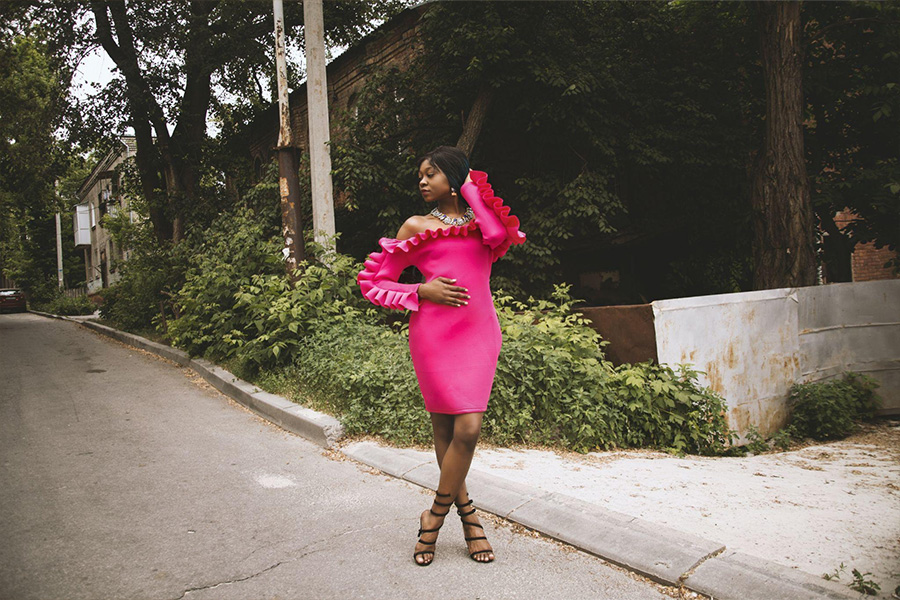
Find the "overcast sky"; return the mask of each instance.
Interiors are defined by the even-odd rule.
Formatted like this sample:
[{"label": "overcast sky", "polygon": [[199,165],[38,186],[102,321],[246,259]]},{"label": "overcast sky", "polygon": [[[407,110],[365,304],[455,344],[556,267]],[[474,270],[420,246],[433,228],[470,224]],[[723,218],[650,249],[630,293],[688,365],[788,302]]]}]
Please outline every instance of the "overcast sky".
[{"label": "overcast sky", "polygon": [[[77,97],[83,99],[95,92],[93,85],[105,86],[115,75],[115,64],[101,47],[97,47],[94,51],[83,59],[73,79],[73,94]],[[289,43],[286,50],[291,64],[299,64],[305,71],[305,57],[298,45]],[[329,62],[347,50],[347,45],[329,50],[327,60]],[[219,132],[216,123],[208,118],[207,127],[209,135],[214,136]],[[125,135],[133,135],[133,130],[129,128],[121,133]],[[264,92],[268,94],[267,82],[263,80]],[[168,126],[171,134],[174,125],[170,123]],[[276,65],[272,65],[273,72]],[[301,83],[305,82],[305,76]]]}]

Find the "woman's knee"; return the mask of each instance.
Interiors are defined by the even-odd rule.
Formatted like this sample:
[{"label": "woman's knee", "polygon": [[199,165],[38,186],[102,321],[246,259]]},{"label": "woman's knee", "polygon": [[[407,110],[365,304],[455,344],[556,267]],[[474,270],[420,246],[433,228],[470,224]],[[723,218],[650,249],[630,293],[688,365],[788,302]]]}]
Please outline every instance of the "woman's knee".
[{"label": "woman's knee", "polygon": [[474,449],[480,436],[481,426],[481,420],[480,415],[476,418],[460,415],[455,422],[453,432],[453,441],[463,445],[468,448]]},{"label": "woman's knee", "polygon": [[432,413],[432,418],[433,432],[436,440],[449,444],[452,441],[454,433],[454,421],[451,415],[438,414]]}]

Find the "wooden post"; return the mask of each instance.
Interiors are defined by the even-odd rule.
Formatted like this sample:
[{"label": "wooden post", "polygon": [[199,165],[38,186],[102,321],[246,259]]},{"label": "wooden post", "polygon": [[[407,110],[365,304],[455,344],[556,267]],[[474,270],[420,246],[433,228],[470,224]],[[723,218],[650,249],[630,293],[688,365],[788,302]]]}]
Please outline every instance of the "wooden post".
[{"label": "wooden post", "polygon": [[306,46],[308,114],[311,182],[314,236],[317,243],[324,244],[328,238],[335,234],[335,229],[329,143],[330,139],[325,54],[323,14],[322,0],[304,0],[304,31]]},{"label": "wooden post", "polygon": [[282,231],[285,243],[286,272],[292,280],[296,277],[294,270],[305,257],[305,246],[300,211],[300,193],[298,168],[291,127],[291,119],[285,55],[285,42],[283,8],[282,0],[273,0],[273,6],[275,25],[275,47],[280,123],[279,136],[277,145],[279,169],[279,185],[282,214]]}]

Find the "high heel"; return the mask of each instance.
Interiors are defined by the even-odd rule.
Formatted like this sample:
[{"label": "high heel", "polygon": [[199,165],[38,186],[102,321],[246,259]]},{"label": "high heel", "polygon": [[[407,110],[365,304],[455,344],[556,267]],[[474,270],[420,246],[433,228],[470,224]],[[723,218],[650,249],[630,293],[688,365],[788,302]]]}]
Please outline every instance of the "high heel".
[{"label": "high heel", "polygon": [[[443,525],[443,519],[437,528],[429,529],[424,529],[424,524],[422,520],[424,512],[420,516],[420,526],[418,532],[418,543],[422,545],[431,546],[431,550],[418,551],[414,553],[413,558],[417,565],[422,566],[427,566],[433,563],[437,536],[433,541],[429,542],[422,539],[423,533],[437,533]],[[451,497],[451,494],[443,494],[436,491],[436,497],[433,504],[439,506],[448,507],[445,513],[439,513],[430,508],[428,512],[442,519],[450,512],[449,508],[453,505],[452,501],[448,503],[438,502],[437,497]],[[431,554],[432,556],[430,560],[423,559],[423,563],[417,560],[417,556]]]},{"label": "high heel", "polygon": [[[463,504],[456,504],[457,508],[457,512],[461,518],[464,528],[464,536],[465,534],[465,526],[480,528],[484,533],[484,528],[478,523],[473,523],[465,520],[465,517],[475,514],[476,510],[473,506],[469,512],[463,512],[463,508],[472,505],[473,501],[472,499]],[[481,563],[487,563],[492,562],[495,558],[488,558],[488,560],[479,560],[476,556],[484,554],[493,554],[492,548],[484,550],[476,551],[470,553],[470,558],[475,561]],[[483,540],[487,541],[487,538],[483,536],[475,536],[471,537],[464,537],[467,543],[467,547],[470,541]]]}]

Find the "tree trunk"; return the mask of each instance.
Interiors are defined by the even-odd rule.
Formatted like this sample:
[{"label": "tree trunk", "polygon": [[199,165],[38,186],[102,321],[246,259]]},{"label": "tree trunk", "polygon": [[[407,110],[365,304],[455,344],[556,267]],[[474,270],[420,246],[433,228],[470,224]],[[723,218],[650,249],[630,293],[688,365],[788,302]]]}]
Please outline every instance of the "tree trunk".
[{"label": "tree trunk", "polygon": [[760,28],[760,45],[767,101],[764,147],[756,159],[751,197],[754,230],[753,247],[754,289],[765,289],[813,285],[816,281],[816,259],[814,245],[814,225],[805,160],[802,122],[804,113],[803,106],[800,2],[756,2]]},{"label": "tree trunk", "polygon": [[[95,2],[91,6],[95,17],[98,41],[123,74],[125,78],[130,123],[134,129],[137,147],[136,164],[141,181],[141,186],[156,237],[161,242],[172,239],[173,225],[165,212],[163,199],[158,197],[162,184],[159,168],[159,155],[154,143],[151,124],[151,109],[148,90],[140,74],[134,43],[127,25],[124,5]],[[112,12],[116,25],[117,40],[113,39],[108,10]]]},{"label": "tree trunk", "polygon": [[456,145],[461,150],[468,156],[470,156],[479,136],[495,91],[486,84],[483,84],[475,100],[463,127],[463,131]]},{"label": "tree trunk", "polygon": [[[169,239],[177,243],[183,238],[186,224],[184,217],[186,207],[198,197],[198,167],[206,130],[206,119],[211,93],[212,63],[209,56],[211,34],[208,19],[217,2],[194,2],[190,6],[192,21],[185,56],[185,91],[182,98],[177,127],[170,137],[164,115],[140,69],[136,47],[124,2],[91,2],[97,25],[97,36],[103,47],[124,75],[129,103],[130,120],[135,130],[138,149],[137,165],[142,179],[142,187],[157,237],[161,240]],[[158,191],[164,184],[165,196],[160,199]],[[156,134],[155,145],[151,133],[151,125]],[[109,17],[115,25],[115,39]]]}]

